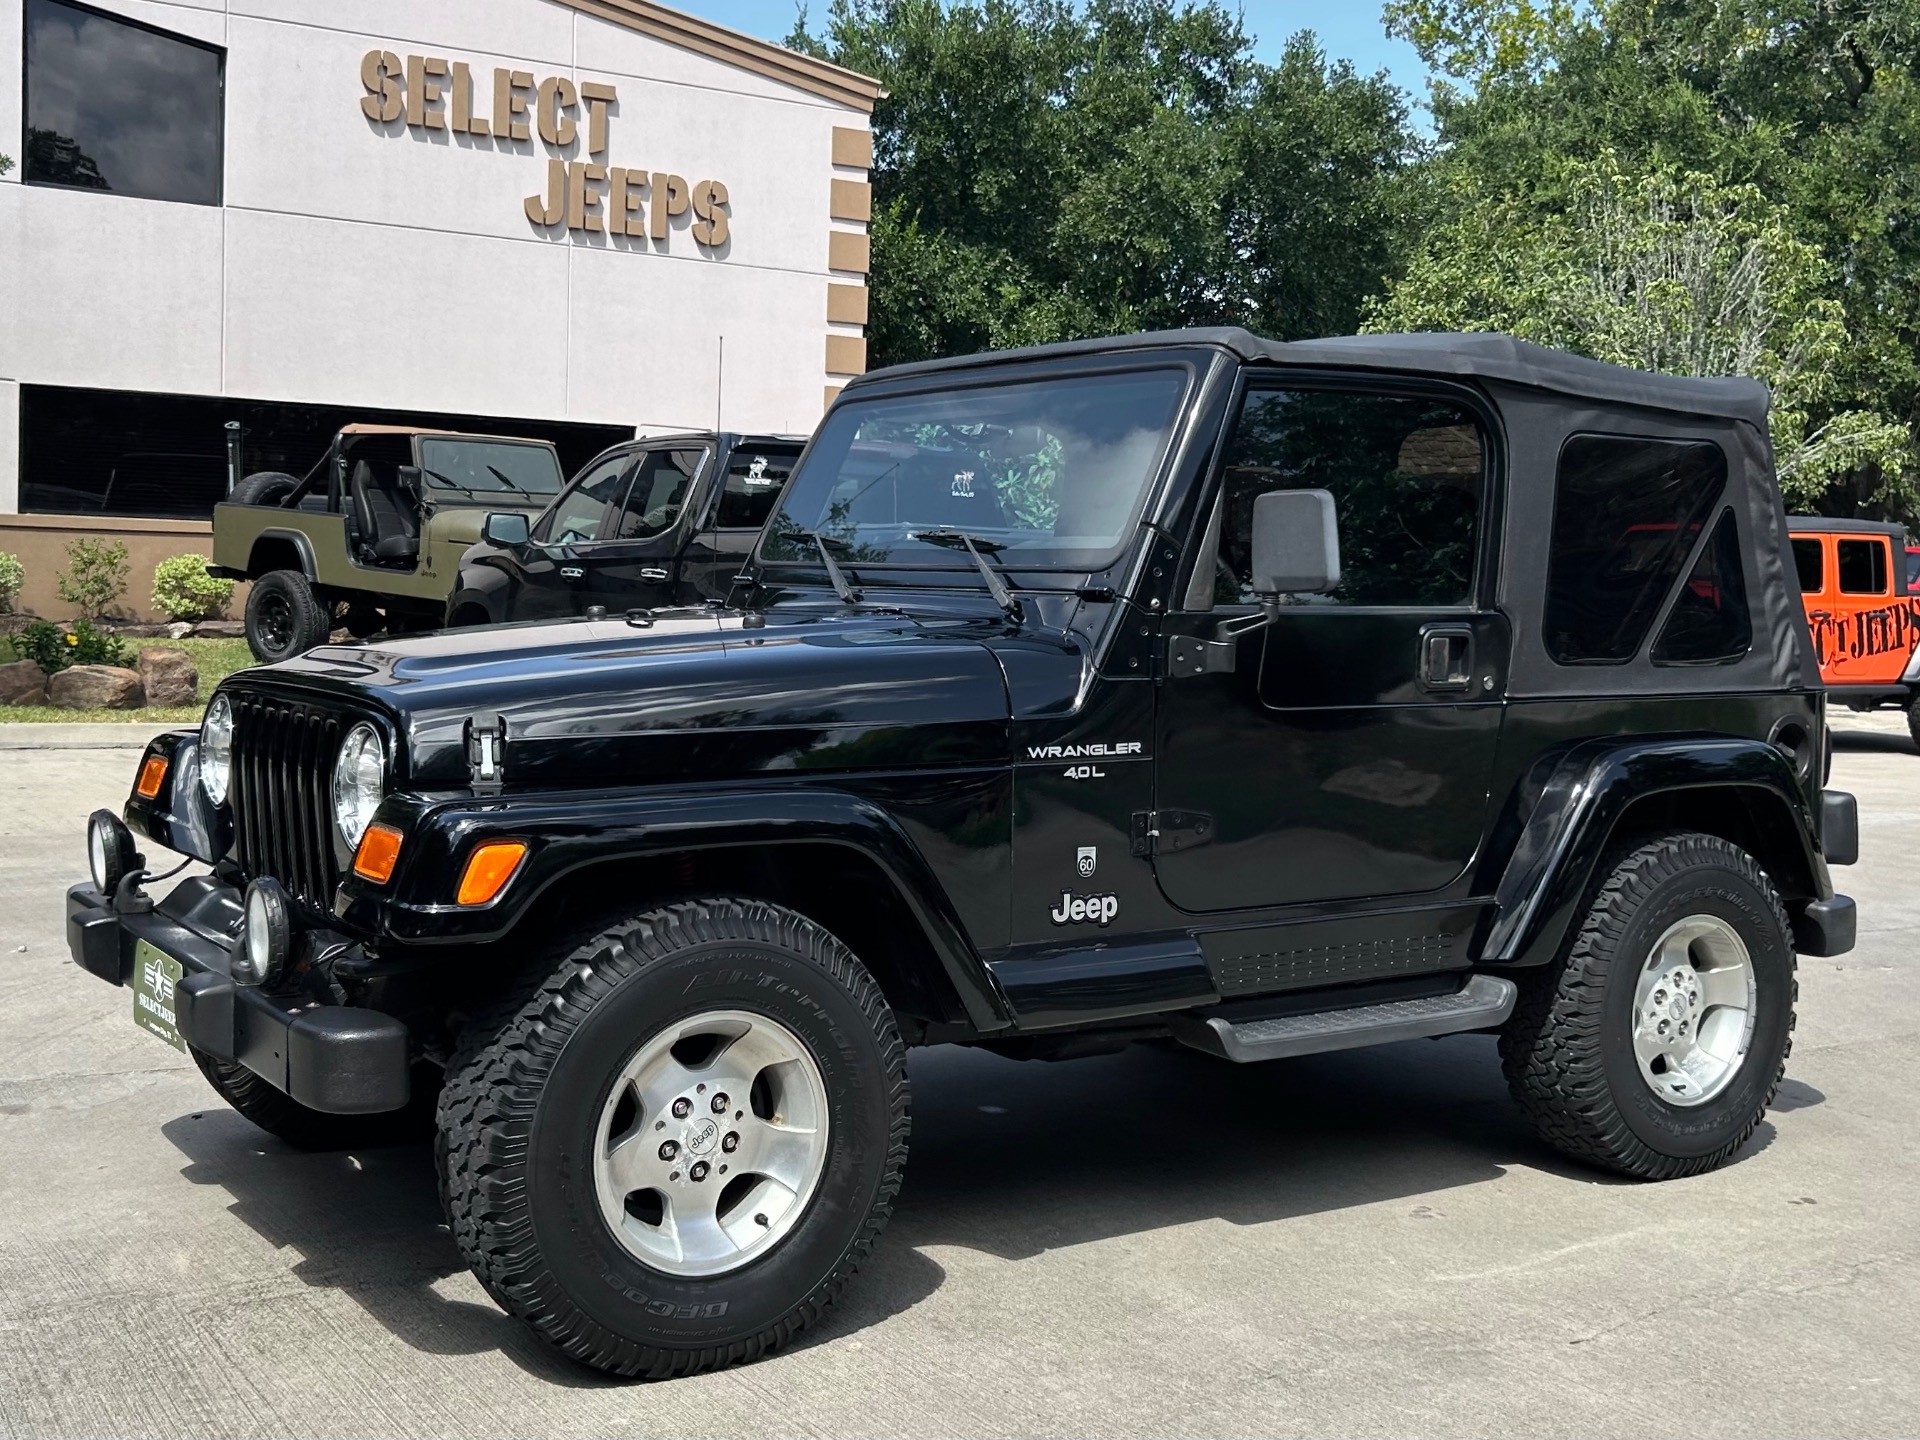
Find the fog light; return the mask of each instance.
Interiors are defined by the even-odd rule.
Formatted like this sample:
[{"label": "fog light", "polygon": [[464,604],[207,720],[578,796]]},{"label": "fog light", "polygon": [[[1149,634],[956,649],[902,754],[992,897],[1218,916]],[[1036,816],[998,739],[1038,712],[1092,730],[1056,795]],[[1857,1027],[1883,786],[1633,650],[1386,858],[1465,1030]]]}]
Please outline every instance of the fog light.
[{"label": "fog light", "polygon": [[134,837],[119,817],[111,811],[103,809],[93,812],[88,821],[88,854],[91,876],[95,886],[105,897],[112,899],[121,880],[144,863],[136,851]]},{"label": "fog light", "polygon": [[290,908],[285,891],[278,882],[269,877],[252,881],[245,894],[241,937],[232,954],[230,969],[232,979],[238,984],[253,986],[269,984],[279,979],[284,971],[291,944]]}]

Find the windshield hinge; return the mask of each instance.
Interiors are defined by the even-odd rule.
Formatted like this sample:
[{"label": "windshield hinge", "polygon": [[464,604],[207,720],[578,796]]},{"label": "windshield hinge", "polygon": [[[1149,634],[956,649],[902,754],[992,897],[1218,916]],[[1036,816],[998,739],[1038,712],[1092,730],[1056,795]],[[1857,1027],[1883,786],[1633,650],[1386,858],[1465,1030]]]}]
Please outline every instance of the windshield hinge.
[{"label": "windshield hinge", "polygon": [[499,793],[504,784],[507,733],[505,716],[489,713],[469,717],[465,729],[465,746],[472,787],[476,792]]}]

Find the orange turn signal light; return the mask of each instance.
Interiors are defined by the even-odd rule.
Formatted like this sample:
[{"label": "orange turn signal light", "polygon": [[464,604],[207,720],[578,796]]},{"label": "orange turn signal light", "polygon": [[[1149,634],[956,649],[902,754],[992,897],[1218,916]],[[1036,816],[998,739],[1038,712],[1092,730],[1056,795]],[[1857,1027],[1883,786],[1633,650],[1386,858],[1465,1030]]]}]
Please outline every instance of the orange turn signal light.
[{"label": "orange turn signal light", "polygon": [[517,871],[526,856],[528,848],[525,843],[516,841],[496,841],[483,844],[475,849],[466,866],[457,895],[458,904],[465,906],[485,905],[497,897]]},{"label": "orange turn signal light", "polygon": [[151,755],[144,761],[136,783],[136,793],[147,800],[157,798],[164,783],[169,765],[167,757],[160,755]]},{"label": "orange turn signal light", "polygon": [[353,865],[354,874],[382,885],[390,879],[396,866],[404,836],[400,830],[384,824],[375,823],[368,826],[357,849]]}]

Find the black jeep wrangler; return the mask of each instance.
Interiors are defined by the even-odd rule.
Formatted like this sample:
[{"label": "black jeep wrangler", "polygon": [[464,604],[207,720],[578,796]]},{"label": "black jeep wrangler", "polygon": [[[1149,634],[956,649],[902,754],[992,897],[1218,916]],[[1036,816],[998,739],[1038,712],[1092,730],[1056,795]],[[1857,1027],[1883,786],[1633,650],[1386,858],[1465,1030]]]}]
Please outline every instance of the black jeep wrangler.
[{"label": "black jeep wrangler", "polygon": [[[1244,1062],[1467,1031],[1494,1031],[1513,1094],[1554,1147],[1622,1174],[1656,1180],[1717,1167],[1747,1143],[1781,1079],[1794,1023],[1795,955],[1848,951],[1855,911],[1828,876],[1858,848],[1853,798],[1821,789],[1825,720],[1756,385],[1631,373],[1489,335],[1376,337],[1284,344],[1221,329],[1139,336],[898,368],[851,384],[821,425],[726,606],[322,649],[225,682],[200,726],[153,742],[123,813],[90,821],[92,880],[69,893],[69,945],[81,967],[133,990],[136,1022],[186,1050],[240,1113],[297,1145],[363,1141],[409,1108],[437,1107],[438,1160],[452,1235],[493,1296],[570,1356],[621,1374],[669,1376],[760,1356],[811,1322],[846,1282],[891,1212],[908,1153],[908,1048],[954,1042],[1041,1058],[1153,1040]],[[212,866],[153,899],[145,841]]]}]

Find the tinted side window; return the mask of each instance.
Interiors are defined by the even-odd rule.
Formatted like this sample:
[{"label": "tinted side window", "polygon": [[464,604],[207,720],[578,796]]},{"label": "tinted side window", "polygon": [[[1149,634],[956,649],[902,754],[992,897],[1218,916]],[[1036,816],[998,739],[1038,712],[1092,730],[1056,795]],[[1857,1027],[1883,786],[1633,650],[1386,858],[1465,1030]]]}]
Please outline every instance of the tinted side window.
[{"label": "tinted side window", "polygon": [[221,204],[224,53],[219,49],[54,0],[27,0],[25,11],[26,132],[22,178],[28,183],[100,190],[138,197],[211,205]]},{"label": "tinted side window", "polygon": [[1818,539],[1795,539],[1791,542],[1799,581],[1799,588],[1803,594],[1820,592],[1824,587],[1824,564],[1823,543]]},{"label": "tinted side window", "polygon": [[1343,580],[1337,591],[1315,602],[1362,606],[1458,606],[1471,599],[1487,447],[1473,414],[1454,402],[1432,398],[1332,391],[1251,391],[1227,451],[1216,603],[1250,603],[1252,505],[1259,495],[1277,489],[1326,489],[1335,497]]},{"label": "tinted side window", "polygon": [[1837,568],[1841,593],[1881,595],[1889,591],[1887,544],[1877,539],[1840,539],[1837,544]]},{"label": "tinted side window", "polygon": [[1731,663],[1747,655],[1752,643],[1752,630],[1737,525],[1731,509],[1722,514],[1675,601],[1650,657],[1655,665]]},{"label": "tinted side window", "polygon": [[778,500],[798,455],[798,450],[740,449],[730,455],[716,522],[718,529],[757,529],[763,526]]},{"label": "tinted side window", "polygon": [[647,452],[642,458],[610,538],[631,540],[655,537],[672,528],[678,520],[708,451],[698,449]]},{"label": "tinted side window", "polygon": [[1638,651],[1726,483],[1726,457],[1716,444],[1590,435],[1570,438],[1562,449],[1558,470],[1543,632],[1549,654],[1560,664],[1623,663]]},{"label": "tinted side window", "polygon": [[538,536],[543,543],[574,544],[597,539],[608,506],[620,496],[622,479],[633,461],[632,453],[623,453],[609,458],[591,467],[563,497],[549,515]]}]

